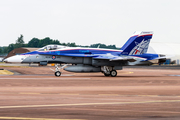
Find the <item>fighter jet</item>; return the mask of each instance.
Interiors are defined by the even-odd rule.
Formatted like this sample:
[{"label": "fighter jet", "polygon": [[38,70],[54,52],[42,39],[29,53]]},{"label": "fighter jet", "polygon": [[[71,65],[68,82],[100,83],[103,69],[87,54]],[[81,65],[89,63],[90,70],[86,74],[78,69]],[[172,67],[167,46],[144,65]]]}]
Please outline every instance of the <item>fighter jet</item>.
[{"label": "fighter jet", "polygon": [[[23,54],[10,57],[4,60],[6,62],[10,62],[31,63],[38,63],[41,65],[46,65],[49,63],[57,63],[55,66],[55,76],[61,76],[61,74],[60,69],[63,69],[67,71],[74,72],[101,72],[106,76],[110,76],[114,77],[118,75],[116,70],[122,70],[123,66],[140,65],[151,65],[156,63],[162,63],[166,61],[166,57],[164,55],[147,53],[148,47],[153,34],[153,32],[149,31],[141,31],[139,32],[135,32],[122,47],[120,50],[105,49],[97,48],[90,48],[74,47],[70,47],[58,45],[48,45],[35,51],[26,53]],[[58,66],[58,64],[62,64],[64,65],[60,68]]]}]

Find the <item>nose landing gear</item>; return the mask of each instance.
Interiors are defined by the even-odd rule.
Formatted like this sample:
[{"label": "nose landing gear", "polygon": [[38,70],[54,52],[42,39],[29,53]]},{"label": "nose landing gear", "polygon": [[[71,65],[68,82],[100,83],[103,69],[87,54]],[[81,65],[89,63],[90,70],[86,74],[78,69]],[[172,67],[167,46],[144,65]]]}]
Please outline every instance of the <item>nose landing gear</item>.
[{"label": "nose landing gear", "polygon": [[56,71],[55,74],[56,78],[57,77],[61,76],[61,72],[60,71]]},{"label": "nose landing gear", "polygon": [[[60,77],[61,75],[60,69],[62,69],[68,65],[66,64],[64,65],[60,68],[59,69],[58,64],[55,64],[55,71],[54,75],[57,77]],[[53,69],[53,71],[54,71],[54,70]]]}]

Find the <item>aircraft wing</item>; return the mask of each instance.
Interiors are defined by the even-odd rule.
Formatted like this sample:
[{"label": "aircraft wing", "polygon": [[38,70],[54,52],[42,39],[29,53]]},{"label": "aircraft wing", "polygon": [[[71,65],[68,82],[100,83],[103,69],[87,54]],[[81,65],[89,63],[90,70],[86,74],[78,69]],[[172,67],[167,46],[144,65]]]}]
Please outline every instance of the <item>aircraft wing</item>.
[{"label": "aircraft wing", "polygon": [[103,59],[111,61],[128,61],[133,62],[137,60],[137,59],[140,60],[144,61],[148,59],[136,56],[119,56],[116,54],[106,53],[108,54],[77,54],[61,53],[61,54],[54,52],[40,52],[37,54],[46,55],[51,55],[64,56],[79,57],[92,57],[94,59]]},{"label": "aircraft wing", "polygon": [[117,56],[110,54],[112,55],[103,55],[95,57],[92,58],[97,59],[105,59],[111,61],[128,61],[132,62],[137,60],[138,59],[145,60],[145,58],[136,57],[132,56]]}]

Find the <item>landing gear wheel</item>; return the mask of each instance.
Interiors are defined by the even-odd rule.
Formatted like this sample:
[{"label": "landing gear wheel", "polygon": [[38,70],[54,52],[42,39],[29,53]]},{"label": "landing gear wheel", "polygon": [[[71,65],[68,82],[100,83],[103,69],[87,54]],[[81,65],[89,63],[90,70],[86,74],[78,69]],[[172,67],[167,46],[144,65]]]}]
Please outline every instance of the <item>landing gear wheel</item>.
[{"label": "landing gear wheel", "polygon": [[110,74],[112,78],[113,77],[116,77],[117,75],[117,71],[116,70],[112,70]]},{"label": "landing gear wheel", "polygon": [[57,77],[61,76],[61,72],[60,71],[56,71],[55,74],[56,78]]},{"label": "landing gear wheel", "polygon": [[105,76],[110,76],[110,72],[108,75],[108,73],[104,73]]}]

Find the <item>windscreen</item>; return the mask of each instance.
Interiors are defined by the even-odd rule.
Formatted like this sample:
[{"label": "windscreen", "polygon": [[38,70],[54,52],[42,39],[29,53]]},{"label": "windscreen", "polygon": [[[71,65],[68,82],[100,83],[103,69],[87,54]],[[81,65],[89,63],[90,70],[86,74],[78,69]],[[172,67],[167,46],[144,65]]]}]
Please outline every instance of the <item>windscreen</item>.
[{"label": "windscreen", "polygon": [[66,48],[66,46],[56,45],[48,45],[44,47],[37,50],[38,51],[45,51],[54,50]]}]

